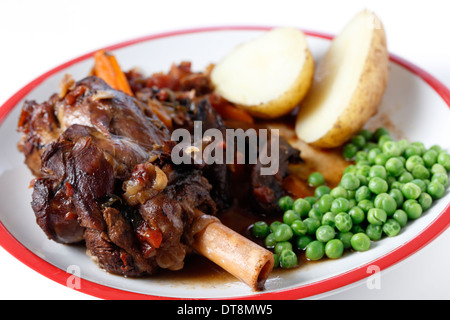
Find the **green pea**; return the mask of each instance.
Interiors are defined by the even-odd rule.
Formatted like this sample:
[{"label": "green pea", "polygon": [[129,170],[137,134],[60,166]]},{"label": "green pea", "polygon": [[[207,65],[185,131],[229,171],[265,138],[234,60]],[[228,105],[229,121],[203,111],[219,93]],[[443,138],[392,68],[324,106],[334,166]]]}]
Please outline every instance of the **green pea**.
[{"label": "green pea", "polygon": [[338,186],[334,188],[333,188],[330,193],[331,196],[336,199],[339,198],[348,198],[348,194],[347,190],[343,187],[342,186]]},{"label": "green pea", "polygon": [[312,241],[307,245],[305,253],[305,257],[309,260],[315,261],[319,260],[324,256],[325,252],[325,244],[322,242],[317,240],[313,240],[315,241]]},{"label": "green pea", "polygon": [[447,187],[449,183],[448,175],[446,174],[440,173],[436,173],[432,175],[431,180],[432,181],[436,181],[440,183],[445,187]]},{"label": "green pea", "polygon": [[344,247],[344,249],[347,249],[351,247],[351,238],[353,235],[353,233],[349,231],[350,232],[342,232],[338,233],[337,238],[338,239],[343,243]]},{"label": "green pea", "polygon": [[321,224],[322,223],[318,220],[317,219],[308,217],[309,218],[304,219],[303,222],[306,225],[307,229],[307,233],[308,235],[315,234],[315,233],[317,229]]},{"label": "green pea", "polygon": [[434,150],[435,151],[439,154],[440,151],[442,151],[442,147],[436,144],[432,146],[431,145],[430,150]]},{"label": "green pea", "polygon": [[347,173],[355,173],[356,171],[356,166],[352,164],[348,165],[345,169],[344,168],[343,175]]},{"label": "green pea", "polygon": [[313,207],[308,213],[308,217],[316,219],[320,221],[321,221],[322,217],[323,217],[323,213],[318,209],[320,208]]},{"label": "green pea", "polygon": [[418,164],[413,168],[412,172],[411,172],[414,178],[421,179],[427,179],[430,177],[430,173],[429,171],[424,165],[420,165]]},{"label": "green pea", "polygon": [[382,226],[383,225],[379,225],[369,224],[366,229],[365,232],[370,239],[370,240],[375,241],[377,241],[381,239],[383,231]]},{"label": "green pea", "polygon": [[382,146],[382,151],[389,157],[393,157],[400,156],[401,154],[401,149],[395,141],[386,141]]},{"label": "green pea", "polygon": [[422,191],[420,187],[416,184],[412,182],[408,182],[403,186],[401,190],[403,194],[406,199],[417,199],[420,195]]},{"label": "green pea", "polygon": [[310,174],[308,178],[308,183],[312,186],[316,187],[324,184],[325,182],[325,180],[323,176],[320,172],[314,172]]},{"label": "green pea", "polygon": [[296,213],[300,215],[300,217],[305,217],[308,213],[312,206],[310,202],[308,200],[301,198],[297,199],[296,199],[293,204],[293,209]]},{"label": "green pea", "polygon": [[431,172],[432,174],[439,173],[447,174],[447,170],[442,165],[438,163],[434,164],[431,168]]},{"label": "green pea", "polygon": [[351,173],[347,173],[343,175],[341,179],[341,184],[345,189],[350,190],[356,190],[360,185],[360,181],[356,175],[357,174]]},{"label": "green pea", "polygon": [[371,166],[366,164],[358,164],[357,167],[356,173],[358,176],[360,175],[364,177],[368,177],[370,172]]},{"label": "green pea", "polygon": [[430,168],[431,167],[437,162],[438,153],[434,150],[430,149],[424,153],[422,157],[424,162],[425,166]]},{"label": "green pea", "polygon": [[419,148],[421,156],[424,152],[425,153],[426,150],[424,144],[421,142],[415,141],[417,142],[412,142],[411,145],[417,146]]},{"label": "green pea", "polygon": [[281,252],[280,257],[280,265],[281,267],[286,269],[288,268],[292,268],[296,266],[298,262],[298,259],[295,253],[291,250],[285,250]]},{"label": "green pea", "polygon": [[[381,136],[378,140],[378,145],[382,150],[383,152],[383,146],[386,142],[390,141],[394,141],[393,140],[390,136],[386,135]],[[387,156],[389,155],[387,154],[386,154]]]},{"label": "green pea", "polygon": [[273,233],[269,233],[265,239],[265,244],[266,248],[274,248],[277,242]]},{"label": "green pea", "polygon": [[419,218],[422,214],[423,210],[421,206],[417,201],[412,199],[407,199],[403,204],[403,209],[407,214],[409,219],[413,220]]},{"label": "green pea", "polygon": [[274,268],[276,268],[280,267],[280,255],[275,253],[273,254],[274,262]]},{"label": "green pea", "polygon": [[424,165],[424,161],[422,157],[418,155],[411,155],[406,161],[405,166],[408,171],[412,172],[416,165]]},{"label": "green pea", "polygon": [[335,227],[341,232],[346,232],[350,231],[353,225],[353,222],[351,217],[348,213],[342,212],[341,212],[337,214],[335,218]]},{"label": "green pea", "polygon": [[358,135],[362,135],[368,143],[372,138],[372,132],[368,129],[364,128],[359,131]]},{"label": "green pea", "polygon": [[365,146],[364,146],[362,150],[368,153],[371,150],[375,148],[378,148],[378,145],[375,143],[370,141],[368,142],[367,142]]},{"label": "green pea", "polygon": [[409,172],[407,171],[404,171],[398,178],[398,182],[403,183],[403,184],[406,183],[413,181],[414,179],[413,175]]},{"label": "green pea", "polygon": [[344,251],[344,245],[341,240],[337,239],[333,239],[329,241],[328,241],[325,246],[325,254],[328,258],[332,259],[336,259],[342,256]]},{"label": "green pea", "polygon": [[368,200],[362,200],[358,202],[358,207],[359,207],[366,213],[372,208],[374,208],[374,205],[372,201]]},{"label": "green pea", "polygon": [[306,224],[301,220],[294,220],[290,226],[294,234],[294,235],[299,236],[306,235],[308,230]]},{"label": "green pea", "polygon": [[315,197],[319,198],[325,194],[329,194],[331,190],[330,187],[329,187],[325,185],[321,185],[321,186],[316,187],[315,192]]},{"label": "green pea", "polygon": [[432,198],[428,193],[424,192],[422,192],[418,199],[418,201],[421,206],[423,211],[425,211],[429,209],[431,207],[433,199]]},{"label": "green pea", "polygon": [[352,208],[356,206],[357,204],[355,199],[353,198],[352,198],[348,200],[349,206],[349,208]]},{"label": "green pea", "polygon": [[306,248],[309,243],[313,241],[313,240],[310,236],[306,235],[302,236],[301,236],[296,239],[296,245],[298,249],[303,250]]},{"label": "green pea", "polygon": [[356,165],[356,167],[357,169],[362,166],[370,166],[370,162],[368,160],[364,159],[363,160],[359,160]]},{"label": "green pea", "polygon": [[398,145],[400,148],[402,153],[404,153],[404,152],[406,148],[406,147],[410,145],[409,141],[406,139],[402,139],[398,141],[397,140]]},{"label": "green pea", "polygon": [[342,151],[342,155],[346,160],[350,160],[354,158],[359,149],[358,148],[355,144],[351,143],[347,143],[343,148]]},{"label": "green pea", "polygon": [[387,160],[385,164],[385,168],[387,172],[388,173],[395,177],[399,176],[404,170],[403,162],[398,158],[391,158]]},{"label": "green pea", "polygon": [[434,199],[438,199],[442,197],[444,195],[445,191],[445,187],[439,182],[435,180],[436,181],[431,181],[427,187],[427,193]]},{"label": "green pea", "polygon": [[427,183],[426,184],[425,180],[418,179],[414,179],[414,180],[410,182],[415,184],[420,188],[422,192],[426,191]]},{"label": "green pea", "polygon": [[355,156],[355,162],[357,163],[361,161],[367,161],[367,152],[361,150],[357,152]]},{"label": "green pea", "polygon": [[382,153],[381,149],[377,147],[376,147],[367,152],[367,160],[368,160],[370,164],[374,164],[377,156],[378,155]]},{"label": "green pea", "polygon": [[325,243],[335,237],[335,232],[334,228],[328,225],[321,225],[316,231],[316,239]]},{"label": "green pea", "polygon": [[278,202],[278,206],[284,211],[286,211],[292,209],[292,208],[294,201],[290,196],[285,196],[281,198],[280,198]]},{"label": "green pea", "polygon": [[283,215],[283,222],[288,225],[291,225],[293,221],[300,219],[300,215],[295,212],[292,210],[287,210]]},{"label": "green pea", "polygon": [[268,235],[270,231],[269,227],[266,222],[262,221],[257,221],[259,222],[255,222],[252,227],[252,233],[255,237],[259,238],[263,238],[267,236]]},{"label": "green pea", "polygon": [[388,194],[396,201],[397,207],[398,208],[400,208],[404,201],[404,197],[402,191],[399,189],[393,188],[395,189],[391,189]]},{"label": "green pea", "polygon": [[324,214],[325,213],[329,211],[330,211],[334,198],[331,194],[326,194],[322,196],[321,196],[317,203],[319,211]]},{"label": "green pea", "polygon": [[354,234],[359,233],[365,233],[365,231],[361,224],[357,225],[353,225],[351,232]]},{"label": "green pea", "polygon": [[374,202],[375,208],[381,209],[385,211],[387,215],[387,216],[391,216],[395,211],[397,208],[397,203],[395,199],[388,194],[386,193],[381,193],[375,197]]},{"label": "green pea", "polygon": [[311,206],[315,204],[317,200],[318,199],[314,196],[308,196],[303,199],[306,200],[310,205]]},{"label": "green pea", "polygon": [[402,227],[406,226],[408,220],[408,216],[406,212],[404,210],[400,209],[399,209],[394,213],[393,217],[400,225]]},{"label": "green pea", "polygon": [[388,174],[386,178],[386,181],[389,187],[395,182],[396,182],[396,178],[393,176],[389,174]]},{"label": "green pea", "polygon": [[271,232],[275,232],[275,230],[283,223],[280,221],[273,221],[270,225],[270,227],[269,227],[271,231]]},{"label": "green pea", "polygon": [[291,242],[289,241],[283,241],[279,242],[275,245],[274,252],[278,254],[281,254],[282,251],[287,249],[292,250],[293,247]]},{"label": "green pea", "polygon": [[348,196],[349,201],[351,199],[355,199],[355,196],[356,190],[347,190]]},{"label": "green pea", "polygon": [[325,213],[321,221],[321,224],[324,225],[328,225],[334,228],[335,226],[335,221],[336,213],[330,212],[326,212],[328,213]]},{"label": "green pea", "polygon": [[276,241],[279,242],[283,241],[287,241],[291,239],[293,235],[293,232],[290,226],[286,224],[280,224],[273,233]]},{"label": "green pea", "polygon": [[379,165],[384,166],[387,161],[389,158],[386,154],[382,153],[381,153],[377,155],[374,160],[375,165]]},{"label": "green pea", "polygon": [[394,181],[391,185],[390,187],[391,191],[393,189],[397,189],[401,190],[401,189],[404,184],[405,183],[402,183],[398,181]]},{"label": "green pea", "polygon": [[385,167],[381,165],[373,165],[370,170],[369,175],[370,178],[377,177],[384,179],[386,179],[387,175],[387,173]]},{"label": "green pea", "polygon": [[359,202],[362,200],[366,200],[371,199],[372,194],[371,193],[371,192],[367,186],[361,186],[356,190],[355,195],[355,199],[358,203]]},{"label": "green pea", "polygon": [[370,239],[365,233],[361,233],[361,232],[353,235],[351,239],[351,244],[352,248],[356,251],[367,251],[370,247]]},{"label": "green pea", "polygon": [[397,156],[399,157],[394,157],[400,160],[403,164],[405,167],[406,162],[406,158],[403,156]]},{"label": "green pea", "polygon": [[363,135],[359,134],[358,134],[351,138],[351,143],[355,145],[358,149],[362,149],[366,143],[366,139]]},{"label": "green pea", "polygon": [[352,224],[359,224],[363,222],[365,218],[365,214],[363,210],[358,206],[355,206],[351,208],[348,213],[352,220]]},{"label": "green pea", "polygon": [[449,154],[445,152],[440,152],[437,159],[437,163],[441,164],[447,171],[450,171],[450,156]]},{"label": "green pea", "polygon": [[415,145],[411,144],[410,145],[406,147],[403,154],[407,159],[412,156],[417,155],[421,156],[422,152],[421,153],[421,148]]},{"label": "green pea", "polygon": [[394,219],[388,219],[384,225],[383,226],[383,232],[389,237],[393,237],[397,235],[400,231],[401,227],[399,223]]},{"label": "green pea", "polygon": [[380,139],[381,136],[390,136],[390,133],[386,128],[382,127],[378,127],[374,132],[372,136],[372,140],[376,142]]},{"label": "green pea", "polygon": [[386,181],[379,177],[373,177],[369,182],[368,186],[369,190],[375,194],[386,193],[388,190],[388,185]]},{"label": "green pea", "polygon": [[349,210],[349,200],[348,200],[345,198],[337,198],[339,199],[334,199],[331,206],[330,211],[334,213],[345,212]]},{"label": "green pea", "polygon": [[369,210],[367,214],[367,221],[372,224],[377,225],[381,225],[386,221],[387,217],[387,216],[386,212],[382,209],[377,208],[373,208]]}]

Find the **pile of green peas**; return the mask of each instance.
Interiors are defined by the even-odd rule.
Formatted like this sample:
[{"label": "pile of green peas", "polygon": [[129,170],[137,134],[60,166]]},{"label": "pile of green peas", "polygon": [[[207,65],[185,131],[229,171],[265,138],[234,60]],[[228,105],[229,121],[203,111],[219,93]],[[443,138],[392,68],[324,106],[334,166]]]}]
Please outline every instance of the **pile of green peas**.
[{"label": "pile of green peas", "polygon": [[418,218],[431,207],[432,203],[443,196],[449,183],[448,173],[450,169],[450,154],[437,145],[426,149],[422,142],[410,142],[406,139],[395,141],[386,128],[379,128],[374,131],[363,129],[342,147],[342,155],[350,163],[344,171],[339,184],[332,189],[328,186],[322,174],[316,171],[308,177],[308,184],[314,188],[314,195],[296,199],[286,196],[279,199],[278,204],[283,212],[282,221],[274,221],[270,225],[264,221],[259,221],[253,224],[251,229],[254,236],[263,239],[266,247],[274,252],[275,267],[292,268],[298,264],[297,251],[303,251],[308,260],[316,261],[326,257],[332,259],[340,258],[346,250],[365,251],[370,249],[372,241],[377,241],[385,236],[392,237],[398,235],[407,222]]}]

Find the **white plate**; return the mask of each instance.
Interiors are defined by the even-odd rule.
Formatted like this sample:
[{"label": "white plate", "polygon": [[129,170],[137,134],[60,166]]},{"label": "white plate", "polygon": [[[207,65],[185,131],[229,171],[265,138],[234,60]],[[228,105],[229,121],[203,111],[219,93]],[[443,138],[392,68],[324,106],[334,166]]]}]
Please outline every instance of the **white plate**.
[{"label": "white plate", "polygon": [[[417,220],[407,225],[398,236],[373,242],[371,250],[360,253],[351,253],[340,259],[307,264],[297,270],[269,277],[264,292],[254,292],[237,280],[202,283],[195,281],[185,281],[155,278],[131,279],[109,274],[99,269],[85,253],[83,248],[63,245],[48,240],[36,223],[34,214],[30,207],[31,191],[28,187],[32,176],[23,163],[23,155],[19,153],[16,146],[19,139],[16,127],[21,107],[25,100],[33,99],[42,102],[57,90],[59,81],[66,72],[78,79],[85,77],[93,65],[92,52],[62,65],[37,78],[14,95],[0,108],[0,149],[4,151],[0,155],[0,244],[19,260],[40,273],[64,285],[74,286],[79,291],[105,299],[233,298],[272,299],[297,299],[330,291],[370,276],[373,271],[382,270],[400,261],[424,246],[446,229],[450,222],[450,196],[449,191]],[[429,74],[399,57],[391,56],[389,84],[378,115],[371,121],[396,127],[394,134],[412,141],[423,141],[427,147],[438,144],[450,151],[450,91]],[[208,64],[217,62],[236,45],[253,38],[269,29],[265,27],[217,27],[173,32],[136,39],[109,47],[117,57],[124,71],[137,66],[146,74],[168,70],[171,64],[186,60],[191,61],[194,70],[203,70]],[[308,42],[314,57],[317,62],[330,44],[331,36],[308,32]],[[80,277],[75,279],[72,273]]]}]

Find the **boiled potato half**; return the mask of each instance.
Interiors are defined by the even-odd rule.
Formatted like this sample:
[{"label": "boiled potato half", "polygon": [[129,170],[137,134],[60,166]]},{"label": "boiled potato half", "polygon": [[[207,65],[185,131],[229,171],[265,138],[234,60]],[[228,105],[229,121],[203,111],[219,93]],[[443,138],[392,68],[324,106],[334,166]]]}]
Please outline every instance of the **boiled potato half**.
[{"label": "boiled potato half", "polygon": [[255,116],[263,118],[275,118],[287,114],[298,105],[310,88],[314,71],[314,61],[309,49],[304,33],[297,29],[290,27],[281,27],[270,30],[257,38],[238,46],[213,68],[211,75],[211,79],[215,87],[216,92],[246,111]]},{"label": "boiled potato half", "polygon": [[317,147],[330,148],[340,146],[360,130],[371,116],[376,113],[387,85],[389,72],[388,67],[389,60],[384,29],[379,19],[372,13],[368,11],[363,11],[356,16],[333,40],[324,57],[318,62],[312,86],[307,96],[300,106],[295,128],[297,136],[305,142]]}]

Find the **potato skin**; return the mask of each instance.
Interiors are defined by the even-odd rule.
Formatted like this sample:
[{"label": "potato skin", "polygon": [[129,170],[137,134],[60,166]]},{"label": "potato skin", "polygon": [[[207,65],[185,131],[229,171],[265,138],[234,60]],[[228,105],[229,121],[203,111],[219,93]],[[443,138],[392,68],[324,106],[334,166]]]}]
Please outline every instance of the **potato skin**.
[{"label": "potato skin", "polygon": [[389,75],[389,56],[386,43],[386,36],[383,28],[381,27],[374,30],[372,37],[370,49],[362,74],[357,87],[350,101],[349,105],[339,117],[332,128],[323,136],[319,139],[309,144],[313,146],[324,148],[332,148],[340,146],[361,130],[370,117],[376,114],[377,110],[387,86]]},{"label": "potato skin", "polygon": [[315,69],[315,65],[313,57],[309,49],[305,48],[306,53],[305,60],[302,70],[295,82],[289,89],[277,98],[268,102],[256,105],[241,105],[237,104],[236,106],[259,118],[268,119],[278,118],[287,114],[293,110],[301,102],[308,92],[312,84]]}]

